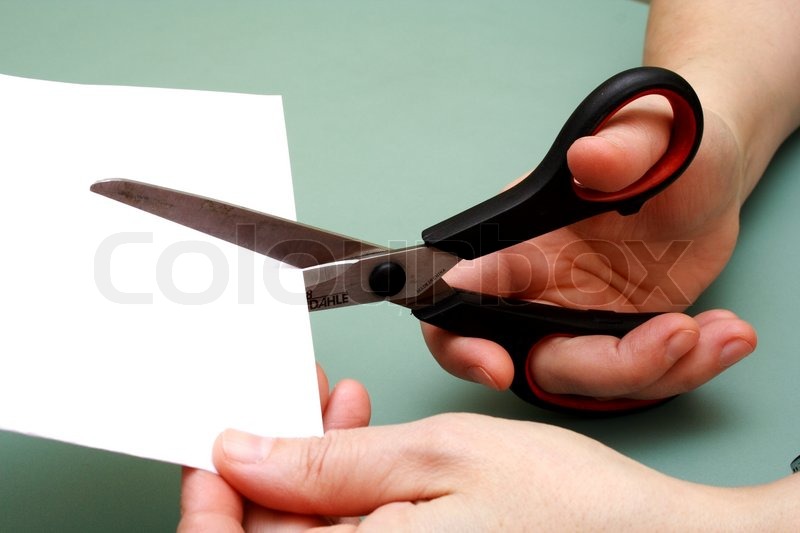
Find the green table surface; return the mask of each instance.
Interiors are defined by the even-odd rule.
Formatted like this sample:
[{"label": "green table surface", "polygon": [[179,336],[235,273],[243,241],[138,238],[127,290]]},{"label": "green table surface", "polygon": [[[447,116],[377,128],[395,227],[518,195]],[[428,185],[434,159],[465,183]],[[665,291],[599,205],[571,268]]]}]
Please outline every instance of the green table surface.
[{"label": "green table surface", "polygon": [[[538,162],[572,108],[598,83],[618,71],[639,64],[647,7],[627,0],[404,1],[177,0],[153,1],[91,0],[1,0],[0,5],[0,73],[71,82],[184,88],[283,95],[299,220],[389,246],[418,241],[420,230],[490,195]],[[800,452],[797,377],[800,373],[795,314],[800,287],[792,269],[800,260],[797,232],[800,214],[800,134],[787,141],[743,211],[740,243],[727,269],[694,307],[728,307],[754,323],[761,339],[757,352],[704,387],[654,411],[620,418],[589,420],[559,416],[530,407],[508,393],[496,393],[453,378],[438,367],[423,344],[417,322],[402,309],[384,303],[312,315],[316,354],[334,381],[349,376],[363,381],[372,393],[375,424],[403,422],[447,411],[469,411],[557,424],[583,432],[662,472],[699,482],[733,486],[766,482],[789,474],[789,461]],[[178,521],[179,467],[5,433],[0,433],[0,531],[170,531]]]}]

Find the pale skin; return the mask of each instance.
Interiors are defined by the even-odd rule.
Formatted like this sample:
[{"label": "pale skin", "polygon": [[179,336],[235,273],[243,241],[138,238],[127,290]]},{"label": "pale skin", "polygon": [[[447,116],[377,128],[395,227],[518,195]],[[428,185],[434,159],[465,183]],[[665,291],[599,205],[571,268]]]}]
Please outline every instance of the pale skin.
[{"label": "pale skin", "polygon": [[[256,500],[248,501],[242,498],[239,492],[217,475],[206,471],[186,468],[183,473],[181,503],[181,521],[177,530],[184,532],[198,532],[221,533],[245,531],[295,532],[321,525],[330,524],[331,520],[319,517],[316,513],[278,511],[266,506],[259,505]],[[322,369],[318,367],[318,379],[324,430],[327,434],[340,430],[364,427],[369,423],[371,412],[369,397],[363,386],[355,381],[345,380],[329,392],[328,381]],[[347,523],[347,519],[336,519],[341,524]],[[351,524],[358,522],[350,519]]]},{"label": "pale skin", "polygon": [[[363,388],[354,381],[341,382],[329,397],[324,377],[321,383],[326,437],[307,439],[271,439],[229,430],[220,435],[214,446],[214,462],[221,476],[188,468],[184,474],[179,532],[297,532],[310,530],[353,531],[600,531],[656,530],[663,531],[765,531],[794,530],[800,520],[800,506],[797,502],[800,476],[792,476],[760,487],[718,488],[678,480],[652,470],[582,435],[554,426],[467,414],[445,414],[409,424],[368,428],[369,401]],[[341,516],[363,516],[360,520]]]},{"label": "pale skin", "polygon": [[[576,433],[544,425],[454,413],[398,426],[364,428],[370,413],[365,391],[354,382],[344,382],[330,396],[323,394],[326,427],[333,428],[323,438],[270,440],[229,430],[219,437],[214,449],[215,463],[222,477],[189,471],[184,481],[182,531],[240,531],[245,518],[248,530],[295,531],[322,525],[338,531],[399,531],[630,530],[796,530],[800,520],[800,476],[791,476],[763,486],[724,489],[693,484],[660,474]],[[633,217],[603,216],[536,240],[536,247],[552,260],[567,243],[636,240],[645,242],[655,254],[677,240],[693,242],[671,271],[675,284],[692,301],[724,267],[735,245],[740,208],[779,145],[800,123],[800,3],[792,0],[654,0],[651,6],[644,61],[679,72],[693,85],[704,105],[706,131],[698,157],[679,182]],[[680,313],[683,306],[644,287],[633,295],[608,282],[620,269],[601,261],[580,263],[584,277],[536,280],[528,262],[508,254],[455,270],[449,279],[454,284],[571,306],[674,311],[654,319],[621,339],[598,337],[553,340],[536,347],[532,365],[539,386],[550,392],[605,397],[658,398],[694,389],[751,352],[757,341],[751,326],[728,311],[718,310],[691,317]],[[629,183],[654,161],[666,143],[669,109],[652,98],[638,103],[596,136],[575,142],[569,154],[570,169],[584,186],[613,191]],[[424,335],[437,360],[451,373],[501,389],[510,384],[512,368],[506,353],[490,342],[458,337],[426,326]],[[360,524],[350,520],[339,524],[321,516],[365,516]],[[277,514],[264,509],[279,509],[295,515]]]}]

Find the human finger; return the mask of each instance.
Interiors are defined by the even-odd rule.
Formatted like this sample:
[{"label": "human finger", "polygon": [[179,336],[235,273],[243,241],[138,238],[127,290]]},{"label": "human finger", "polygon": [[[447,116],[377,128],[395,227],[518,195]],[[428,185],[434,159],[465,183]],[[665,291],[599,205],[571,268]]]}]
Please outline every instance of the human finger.
[{"label": "human finger", "polygon": [[713,378],[754,351],[757,344],[756,332],[751,325],[730,312],[711,311],[698,315],[696,319],[700,325],[700,337],[697,344],[684,355],[660,378],[654,383],[632,395],[635,398],[660,398],[688,392],[695,389]]},{"label": "human finger", "polygon": [[389,502],[427,500],[443,496],[454,490],[452,478],[458,476],[464,465],[452,451],[446,439],[436,439],[437,432],[426,422],[397,426],[386,426],[329,432],[322,438],[300,439],[268,439],[231,430],[224,432],[215,443],[214,454],[215,465],[226,480],[247,498],[264,506],[296,513],[347,516],[364,515]]},{"label": "human finger", "polygon": [[181,518],[177,529],[178,533],[213,532],[242,532],[243,505],[242,500],[238,493],[233,489],[218,475],[202,470],[185,467],[182,472],[181,493]]},{"label": "human finger", "polygon": [[548,392],[560,394],[578,394],[604,398],[623,397],[638,399],[653,399],[664,398],[694,390],[752,352],[757,342],[756,334],[752,326],[728,311],[716,310],[699,314],[692,325],[690,316],[676,314],[661,315],[639,327],[618,341],[612,337],[584,337],[552,339],[537,346],[531,358],[531,372],[538,385]]},{"label": "human finger", "polygon": [[529,362],[531,374],[539,387],[548,392],[556,394],[575,394],[600,398],[627,397],[646,388],[658,380],[698,343],[700,336],[700,326],[689,316],[677,313],[667,313],[653,318],[633,330],[620,339],[612,336],[598,335],[570,337],[555,337],[544,340],[533,347],[529,356]]},{"label": "human finger", "polygon": [[330,394],[330,398],[323,413],[323,424],[325,431],[340,429],[347,429],[368,426],[371,415],[371,405],[369,396],[365,387],[357,381],[348,379],[338,383]]},{"label": "human finger", "polygon": [[585,187],[605,192],[617,191],[633,183],[647,171],[665,152],[669,142],[672,114],[669,105],[663,97],[650,95],[643,97],[631,103],[616,114],[594,135],[581,138],[575,141],[568,151],[567,158],[569,167],[577,181]]},{"label": "human finger", "polygon": [[513,380],[514,370],[513,362],[505,349],[496,343],[485,339],[460,336],[440,328],[425,323],[421,323],[424,340],[437,362],[448,372],[459,378],[478,383],[496,390],[503,390],[508,388]]},{"label": "human finger", "polygon": [[320,403],[320,409],[323,414],[326,409],[330,394],[329,382],[322,366],[318,363],[316,363],[316,369]]},{"label": "human finger", "polygon": [[[323,423],[326,432],[333,429],[346,429],[365,426],[369,423],[370,413],[370,403],[368,394],[363,385],[353,380],[344,380],[336,385],[331,393],[327,395],[327,379],[318,365],[318,371],[323,379],[319,379],[320,383],[325,383],[327,400],[324,402]],[[334,522],[325,517],[317,515],[292,513],[270,509],[251,502],[246,502],[244,517],[245,530],[249,533],[263,531],[267,532],[288,533],[303,532],[313,527],[329,525]]]}]

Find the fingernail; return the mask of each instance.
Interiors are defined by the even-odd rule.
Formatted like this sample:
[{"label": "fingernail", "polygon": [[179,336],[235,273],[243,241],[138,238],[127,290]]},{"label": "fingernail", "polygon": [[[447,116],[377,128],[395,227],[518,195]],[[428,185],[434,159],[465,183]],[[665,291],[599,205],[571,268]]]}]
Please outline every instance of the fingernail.
[{"label": "fingernail", "polygon": [[222,449],[227,459],[233,462],[245,463],[248,464],[261,462],[267,457],[272,447],[274,440],[270,438],[262,437],[247,433],[229,429],[222,433]]},{"label": "fingernail", "polygon": [[480,384],[495,390],[497,390],[498,386],[488,373],[485,370],[485,369],[479,366],[472,366],[467,371],[468,378],[472,381]]},{"label": "fingernail", "polygon": [[681,357],[691,349],[697,342],[699,334],[696,330],[681,330],[673,334],[667,341],[666,356],[670,361],[675,361]]},{"label": "fingernail", "polygon": [[753,352],[754,346],[743,339],[736,339],[729,342],[723,346],[720,356],[720,364],[724,367],[728,367],[736,363],[749,354]]}]

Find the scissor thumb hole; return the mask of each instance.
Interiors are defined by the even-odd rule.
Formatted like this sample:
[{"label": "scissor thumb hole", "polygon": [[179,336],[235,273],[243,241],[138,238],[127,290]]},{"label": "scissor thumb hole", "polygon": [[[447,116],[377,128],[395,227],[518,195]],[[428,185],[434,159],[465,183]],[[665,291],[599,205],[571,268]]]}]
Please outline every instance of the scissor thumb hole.
[{"label": "scissor thumb hole", "polygon": [[606,193],[619,191],[637,182],[665,153],[669,145],[672,122],[672,109],[666,98],[658,95],[648,95],[633,101],[615,114],[593,135],[577,139],[567,152],[567,162],[575,180],[584,188]]},{"label": "scissor thumb hole", "polygon": [[627,397],[657,381],[671,368],[682,355],[689,352],[699,338],[698,324],[689,316],[677,313],[669,313],[657,316],[631,331],[621,339],[613,336],[599,335],[568,337],[553,337],[536,344],[531,350],[528,358],[529,374],[541,389],[552,394],[573,394],[601,398]]}]

